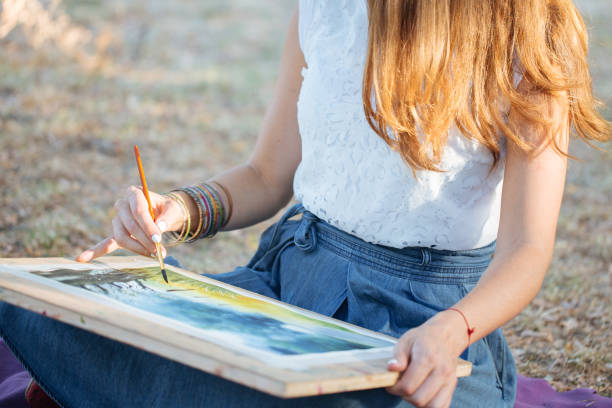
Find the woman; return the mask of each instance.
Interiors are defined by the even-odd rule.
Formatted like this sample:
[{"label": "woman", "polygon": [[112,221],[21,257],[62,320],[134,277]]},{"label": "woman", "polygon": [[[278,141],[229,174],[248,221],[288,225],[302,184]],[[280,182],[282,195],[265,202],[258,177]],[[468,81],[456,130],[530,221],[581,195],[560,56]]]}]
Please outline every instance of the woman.
[{"label": "woman", "polygon": [[[283,401],[126,346],[0,303],[1,334],[49,394],[64,406],[358,406],[513,406],[516,378],[513,360],[499,327],[522,310],[537,293],[551,258],[564,181],[570,128],[585,140],[609,140],[611,127],[596,112],[586,60],[586,34],[582,20],[570,0],[346,0],[302,1],[290,24],[277,87],[251,160],[199,186],[186,187],[165,195],[151,194],[158,222],[153,224],[140,188],[133,187],[117,202],[112,235],[77,257],[83,263],[122,247],[146,256],[153,252],[162,232],[173,232],[180,242],[247,226],[271,217],[294,196],[303,206],[294,207],[262,236],[259,249],[248,265],[214,278],[400,338],[388,369],[401,372],[398,382],[388,389]],[[453,373],[458,355],[473,362],[472,376],[457,381]],[[300,221],[288,220],[302,212]]]}]

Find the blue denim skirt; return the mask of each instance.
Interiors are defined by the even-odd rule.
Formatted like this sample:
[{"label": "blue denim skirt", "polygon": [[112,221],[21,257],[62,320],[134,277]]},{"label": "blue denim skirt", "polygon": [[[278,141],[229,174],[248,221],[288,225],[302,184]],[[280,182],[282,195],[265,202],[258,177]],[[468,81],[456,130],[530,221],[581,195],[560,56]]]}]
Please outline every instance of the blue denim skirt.
[{"label": "blue denim skirt", "polygon": [[[367,243],[324,222],[298,204],[285,213],[279,221],[264,232],[256,253],[248,264],[231,272],[209,277],[398,338],[406,331],[421,324],[440,311],[452,306],[473,288],[490,262],[495,247],[494,243],[474,250],[452,251],[420,247],[397,249]],[[0,334],[14,353],[44,389],[64,407],[90,407],[109,406],[132,407],[292,407],[409,407],[407,403],[381,389],[288,400],[280,399],[103,337],[0,302]],[[502,333],[499,329],[469,347],[461,356],[473,363],[472,375],[460,379],[453,396],[452,407],[513,407],[516,391],[516,370],[513,359]]]}]

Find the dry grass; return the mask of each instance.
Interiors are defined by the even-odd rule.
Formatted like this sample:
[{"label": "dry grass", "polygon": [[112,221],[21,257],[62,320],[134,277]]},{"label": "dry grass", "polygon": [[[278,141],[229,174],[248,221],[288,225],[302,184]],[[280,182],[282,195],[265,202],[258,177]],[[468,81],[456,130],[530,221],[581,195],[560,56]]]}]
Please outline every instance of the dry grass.
[{"label": "dry grass", "polygon": [[[245,0],[195,2],[71,0],[59,5],[70,17],[70,28],[82,30],[85,40],[70,49],[59,36],[47,38],[38,47],[18,24],[0,43],[0,229],[0,256],[70,256],[109,233],[109,208],[127,185],[138,182],[130,146],[138,142],[152,188],[159,191],[202,179],[246,159],[253,144],[278,70],[279,55],[293,2],[264,2]],[[591,150],[576,142],[572,149],[584,161],[571,163],[559,227],[555,257],[537,300],[505,328],[521,373],[549,378],[560,390],[581,386],[594,388],[604,395],[612,395],[612,282],[612,153]],[[198,271],[226,271],[250,258],[263,224],[243,231],[227,233],[209,241],[172,250],[188,268]],[[597,93],[612,105],[612,26],[612,7],[608,0],[580,0],[592,33],[592,65]]]}]

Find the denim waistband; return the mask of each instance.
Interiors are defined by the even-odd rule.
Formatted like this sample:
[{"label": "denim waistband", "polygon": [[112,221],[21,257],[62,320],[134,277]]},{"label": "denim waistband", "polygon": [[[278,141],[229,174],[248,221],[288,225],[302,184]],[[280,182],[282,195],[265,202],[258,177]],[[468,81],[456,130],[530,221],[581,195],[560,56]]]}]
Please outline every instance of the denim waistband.
[{"label": "denim waistband", "polygon": [[302,204],[296,204],[285,213],[277,225],[282,225],[289,219],[301,213],[302,216],[294,236],[294,242],[297,247],[306,252],[313,251],[317,246],[321,245],[342,257],[397,276],[440,283],[476,283],[490,262],[495,248],[495,241],[484,247],[466,250],[445,250],[426,247],[407,247],[399,249],[366,242],[329,224],[303,208]]}]

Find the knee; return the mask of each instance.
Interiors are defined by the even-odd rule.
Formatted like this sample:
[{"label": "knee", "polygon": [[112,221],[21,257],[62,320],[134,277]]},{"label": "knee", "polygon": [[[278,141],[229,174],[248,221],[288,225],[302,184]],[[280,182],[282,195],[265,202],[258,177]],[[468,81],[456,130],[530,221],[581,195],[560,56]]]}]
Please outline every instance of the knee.
[{"label": "knee", "polygon": [[19,309],[10,304],[0,301],[0,336],[7,344],[11,344],[22,335],[19,326],[20,320],[18,315]]},{"label": "knee", "polygon": [[34,330],[39,326],[38,322],[45,318],[35,313],[15,306],[5,302],[0,301],[0,335],[7,341],[32,337]]},{"label": "knee", "polygon": [[10,304],[0,301],[0,330],[5,330],[9,328],[10,324],[16,320],[17,316],[16,317],[17,308]]}]

